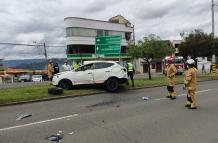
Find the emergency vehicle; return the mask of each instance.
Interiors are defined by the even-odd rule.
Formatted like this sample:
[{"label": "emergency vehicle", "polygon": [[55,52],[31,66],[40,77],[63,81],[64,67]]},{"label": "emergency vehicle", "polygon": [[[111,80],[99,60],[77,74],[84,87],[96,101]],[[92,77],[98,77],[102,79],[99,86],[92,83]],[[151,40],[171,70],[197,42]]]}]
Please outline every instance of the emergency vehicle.
[{"label": "emergency vehicle", "polygon": [[177,69],[177,74],[182,75],[184,73],[185,67],[185,61],[183,57],[181,56],[171,57],[173,56],[166,56],[163,60],[163,65],[162,63],[163,67],[163,74],[166,74],[166,68],[168,63],[167,62],[169,59],[172,60],[173,63]]}]

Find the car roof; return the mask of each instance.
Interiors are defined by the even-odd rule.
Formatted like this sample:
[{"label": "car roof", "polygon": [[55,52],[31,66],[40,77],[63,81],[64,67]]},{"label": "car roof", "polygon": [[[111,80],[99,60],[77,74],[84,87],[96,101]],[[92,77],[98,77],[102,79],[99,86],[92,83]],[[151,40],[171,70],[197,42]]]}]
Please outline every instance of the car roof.
[{"label": "car roof", "polygon": [[101,62],[106,63],[117,63],[114,61],[87,61],[86,60],[85,65],[95,63],[103,63]]}]

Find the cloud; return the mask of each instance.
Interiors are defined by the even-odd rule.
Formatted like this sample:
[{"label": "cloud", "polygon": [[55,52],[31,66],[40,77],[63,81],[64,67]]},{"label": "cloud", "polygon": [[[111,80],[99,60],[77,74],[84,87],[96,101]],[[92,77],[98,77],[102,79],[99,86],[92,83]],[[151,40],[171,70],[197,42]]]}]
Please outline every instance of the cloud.
[{"label": "cloud", "polygon": [[[39,0],[35,1],[25,0],[10,0],[6,1],[0,1],[0,42],[31,43],[34,41],[41,43],[46,43],[46,45],[64,45],[66,40],[65,36],[64,17],[80,17],[103,20],[107,20],[111,17],[120,14],[129,20],[135,27],[136,39],[138,40],[152,33],[156,34],[163,39],[171,39],[169,40],[180,38],[179,33],[183,31],[187,32],[187,33],[195,29],[201,29],[209,33],[211,32],[211,1],[201,1],[181,0],[183,1],[175,0],[127,0],[129,1],[123,0],[86,0],[85,2],[80,0]],[[43,47],[38,48],[34,47],[4,45],[0,45],[0,58],[10,59],[17,58],[24,58],[43,57]],[[65,52],[65,47],[47,47],[49,57],[66,57]],[[218,29],[216,26],[218,21],[217,17],[218,7],[215,7],[215,29]],[[218,31],[216,30],[216,36]]]}]

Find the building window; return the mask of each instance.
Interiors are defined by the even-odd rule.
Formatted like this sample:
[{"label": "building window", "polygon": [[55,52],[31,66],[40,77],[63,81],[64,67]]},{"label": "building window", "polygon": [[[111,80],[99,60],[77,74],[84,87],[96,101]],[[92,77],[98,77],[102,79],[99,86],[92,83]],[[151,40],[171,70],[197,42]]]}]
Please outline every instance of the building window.
[{"label": "building window", "polygon": [[125,38],[128,42],[131,38],[131,33],[130,32],[126,32],[125,34]]},{"label": "building window", "polygon": [[108,30],[104,30],[104,35],[107,36],[109,35],[109,31]]},{"label": "building window", "polygon": [[98,29],[97,32],[97,36],[103,36],[104,34],[104,30]]},{"label": "building window", "polygon": [[121,35],[123,40],[124,38],[125,40],[125,32],[117,31],[112,31],[112,35]]},{"label": "building window", "polygon": [[70,27],[66,29],[66,37],[78,36],[85,37],[95,37],[97,34],[95,29],[82,28]]},{"label": "building window", "polygon": [[68,45],[67,48],[67,54],[94,54],[95,52],[95,46],[93,45]]}]

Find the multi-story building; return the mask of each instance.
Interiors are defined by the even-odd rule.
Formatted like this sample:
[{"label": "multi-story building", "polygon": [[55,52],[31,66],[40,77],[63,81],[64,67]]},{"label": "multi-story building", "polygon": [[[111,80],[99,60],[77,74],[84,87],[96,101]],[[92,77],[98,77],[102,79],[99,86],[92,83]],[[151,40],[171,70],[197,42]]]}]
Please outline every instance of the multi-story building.
[{"label": "multi-story building", "polygon": [[105,21],[89,19],[84,18],[72,17],[68,17],[64,19],[66,28],[66,34],[67,54],[67,58],[71,60],[82,60],[95,59],[95,38],[99,36],[104,36],[121,35],[122,38],[121,43],[121,54],[120,56],[104,57],[104,59],[112,59],[117,60],[120,58],[124,59],[128,57],[127,52],[128,44],[132,39],[133,28],[130,22],[120,15],[113,17],[108,21]]}]

